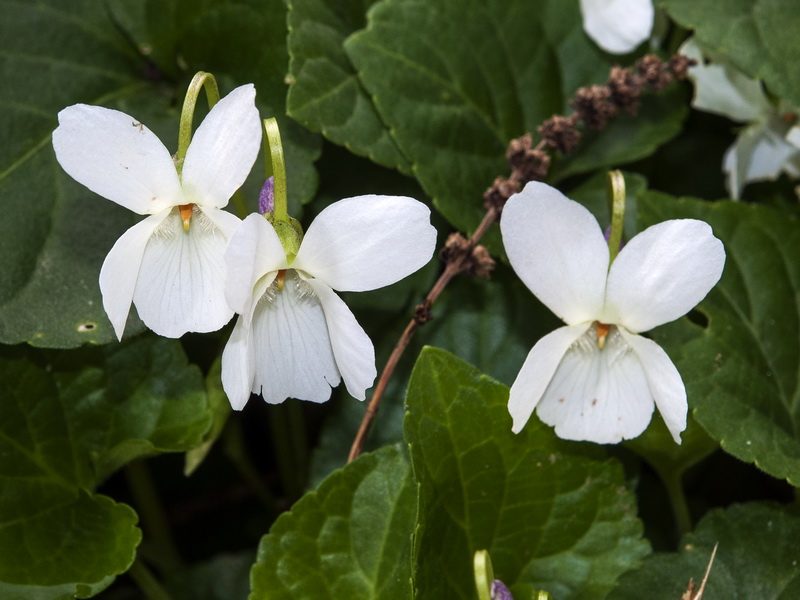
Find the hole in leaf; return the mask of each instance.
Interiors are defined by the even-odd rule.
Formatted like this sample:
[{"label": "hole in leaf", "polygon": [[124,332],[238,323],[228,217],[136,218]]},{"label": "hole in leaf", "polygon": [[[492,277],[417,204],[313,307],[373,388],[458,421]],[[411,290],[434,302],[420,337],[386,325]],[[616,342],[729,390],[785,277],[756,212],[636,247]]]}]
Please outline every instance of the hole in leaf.
[{"label": "hole in leaf", "polygon": [[77,327],[78,332],[88,332],[93,330],[97,327],[95,323],[84,323],[80,325]]},{"label": "hole in leaf", "polygon": [[707,329],[709,325],[709,320],[706,314],[696,309],[694,309],[689,312],[687,316],[690,321],[704,329]]}]

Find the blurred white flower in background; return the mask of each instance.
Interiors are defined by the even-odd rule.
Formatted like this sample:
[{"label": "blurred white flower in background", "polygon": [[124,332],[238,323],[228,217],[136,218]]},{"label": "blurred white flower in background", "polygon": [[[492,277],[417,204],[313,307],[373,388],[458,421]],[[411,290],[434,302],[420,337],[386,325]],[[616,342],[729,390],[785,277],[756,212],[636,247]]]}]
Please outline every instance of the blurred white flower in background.
[{"label": "blurred white flower in background", "polygon": [[653,29],[655,11],[651,0],[580,0],[580,6],[583,19],[583,26],[586,33],[600,47],[609,53],[620,54],[631,52],[643,42],[649,38]]},{"label": "blurred white flower in background", "polygon": [[[683,44],[679,52],[698,61],[697,65],[689,69],[689,76],[694,82],[695,90],[692,105],[696,109],[721,115],[743,124],[734,143],[728,150],[723,159],[723,170],[726,175],[726,186],[732,198],[740,198],[744,186],[750,181],[775,180],[783,171],[792,177],[800,177],[800,127],[797,123],[797,112],[783,102],[775,102],[768,97],[759,81],[749,77],[729,64],[720,57],[702,49],[693,38]],[[710,58],[713,62],[705,63],[704,57]]]}]

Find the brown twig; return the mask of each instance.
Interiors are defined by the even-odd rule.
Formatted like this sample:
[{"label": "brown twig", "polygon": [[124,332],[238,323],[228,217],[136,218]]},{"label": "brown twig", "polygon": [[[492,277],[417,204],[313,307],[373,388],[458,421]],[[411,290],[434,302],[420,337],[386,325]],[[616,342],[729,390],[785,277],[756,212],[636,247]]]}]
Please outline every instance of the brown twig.
[{"label": "brown twig", "polygon": [[666,63],[654,55],[647,55],[630,68],[612,67],[607,84],[580,88],[570,102],[574,112],[568,117],[556,115],[545,121],[537,130],[541,138],[534,148],[530,133],[510,141],[506,154],[511,170],[510,178],[498,177],[484,194],[486,214],[468,241],[459,235],[450,237],[442,253],[446,267],[421,304],[417,305],[413,317],[398,340],[379,378],[349,453],[348,463],[359,456],[389,381],[402,355],[419,327],[432,319],[431,307],[455,275],[465,273],[487,276],[493,264],[487,253],[478,243],[492,225],[499,219],[506,200],[530,181],[545,179],[550,166],[550,155],[544,150],[549,149],[568,155],[580,143],[580,132],[576,126],[582,121],[589,129],[600,130],[621,110],[635,115],[642,91],[646,87],[654,91],[660,91],[675,79],[684,79],[689,66],[694,62],[677,54]]}]

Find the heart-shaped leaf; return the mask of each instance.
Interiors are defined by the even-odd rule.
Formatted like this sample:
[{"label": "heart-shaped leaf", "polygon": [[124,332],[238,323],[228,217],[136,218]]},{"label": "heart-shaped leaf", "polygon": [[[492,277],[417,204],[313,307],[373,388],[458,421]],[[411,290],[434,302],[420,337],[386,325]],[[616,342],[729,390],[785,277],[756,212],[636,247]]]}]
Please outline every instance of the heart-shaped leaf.
[{"label": "heart-shaped leaf", "polygon": [[62,599],[93,595],[130,566],[140,539],[134,511],[92,491],[103,479],[128,461],[161,452],[186,450],[199,443],[211,423],[199,369],[188,365],[179,344],[172,340],[158,340],[142,337],[121,346],[83,349],[67,353],[43,354],[21,347],[0,349],[0,525],[0,597]]},{"label": "heart-shaped leaf", "polygon": [[407,458],[400,449],[391,446],[361,457],[341,470],[333,473],[314,491],[307,493],[288,512],[281,515],[261,542],[257,561],[251,572],[252,591],[251,598],[337,600],[344,598],[357,598],[373,600],[406,600],[410,597],[411,535],[416,514],[415,488]]},{"label": "heart-shaped leaf", "polygon": [[415,542],[415,589],[419,597],[474,599],[475,593],[472,566],[474,552],[485,549],[490,553],[496,577],[508,585],[515,597],[528,598],[534,589],[545,589],[558,599],[604,598],[620,574],[635,565],[650,549],[641,538],[642,528],[635,516],[637,502],[625,487],[622,469],[615,460],[604,460],[597,447],[560,441],[549,428],[533,418],[519,436],[511,433],[511,419],[507,411],[508,389],[445,351],[426,347],[415,366],[409,386],[405,430],[420,491],[419,521]]},{"label": "heart-shaped leaf", "polygon": [[673,218],[696,218],[708,222],[725,246],[727,257],[723,277],[697,310],[708,320],[704,327],[683,319],[655,330],[652,335],[671,355],[685,382],[690,406],[698,423],[729,453],[797,486],[800,482],[800,407],[798,385],[800,374],[800,314],[797,291],[800,287],[800,224],[796,219],[761,206],[730,202],[708,203],[690,199],[678,199],[655,193],[646,193],[640,196],[638,208],[642,226]]},{"label": "heart-shaped leaf", "polygon": [[609,596],[609,600],[678,600],[693,579],[696,593],[706,571],[714,546],[718,544],[717,551],[710,569],[702,600],[756,599],[761,600],[787,600],[800,597],[800,569],[798,565],[797,539],[800,534],[800,518],[780,507],[755,503],[742,505],[734,505],[727,509],[710,511],[699,523],[695,532],[684,537],[679,554],[658,553],[648,557],[640,568],[621,577],[617,588]]},{"label": "heart-shaped leaf", "polygon": [[368,157],[376,163],[410,174],[410,164],[396,144],[382,120],[343,47],[343,43],[348,36],[366,25],[366,11],[376,0],[346,1],[290,0],[288,4],[289,12],[289,29],[288,46],[291,59],[289,67],[291,82],[287,99],[288,114],[311,130],[321,132],[330,140],[343,145],[353,152]]},{"label": "heart-shaped leaf", "polygon": [[[568,111],[567,100],[579,86],[605,82],[615,59],[601,52],[584,34],[577,3],[559,1],[501,0],[454,2],[446,0],[382,0],[371,7],[366,28],[351,35],[343,45],[383,122],[404,156],[410,161],[414,174],[444,216],[460,230],[474,230],[483,215],[483,193],[497,176],[507,174],[508,168],[504,155],[508,141],[536,128],[553,114]],[[625,162],[643,157],[678,132],[685,110],[680,103],[664,101],[652,110],[643,108],[637,121],[627,118],[591,139],[592,145],[584,156],[580,149],[571,163],[564,163],[564,175]],[[337,114],[353,114],[352,98],[349,106],[341,106]]]}]

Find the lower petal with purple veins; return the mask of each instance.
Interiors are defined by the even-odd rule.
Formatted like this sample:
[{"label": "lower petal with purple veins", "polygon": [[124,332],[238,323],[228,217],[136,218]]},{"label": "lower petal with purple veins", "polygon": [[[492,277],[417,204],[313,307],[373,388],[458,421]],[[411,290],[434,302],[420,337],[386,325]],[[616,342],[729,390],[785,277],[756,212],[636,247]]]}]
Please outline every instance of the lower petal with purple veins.
[{"label": "lower petal with purple veins", "polygon": [[625,340],[616,326],[610,326],[603,347],[598,346],[597,327],[590,327],[565,353],[537,408],[537,414],[542,421],[555,427],[556,434],[563,439],[584,440],[599,443],[614,443],[640,435],[651,421],[654,403],[645,372],[638,355]]}]

